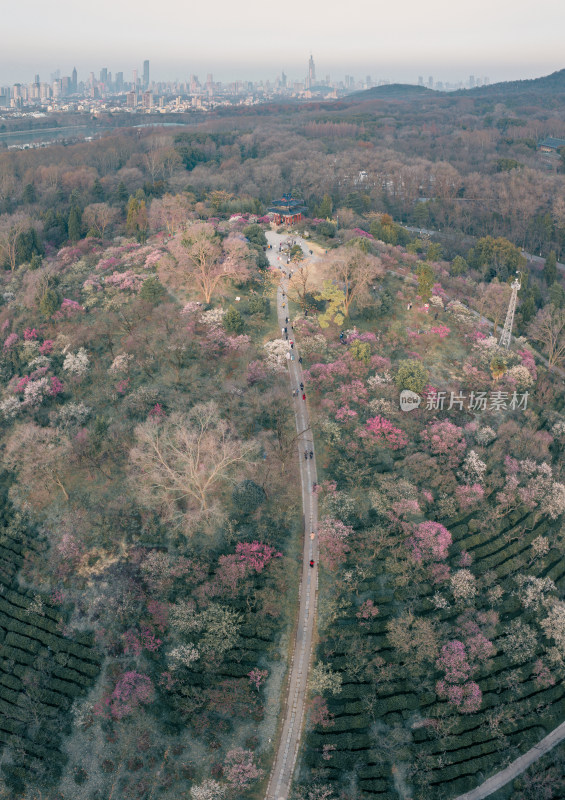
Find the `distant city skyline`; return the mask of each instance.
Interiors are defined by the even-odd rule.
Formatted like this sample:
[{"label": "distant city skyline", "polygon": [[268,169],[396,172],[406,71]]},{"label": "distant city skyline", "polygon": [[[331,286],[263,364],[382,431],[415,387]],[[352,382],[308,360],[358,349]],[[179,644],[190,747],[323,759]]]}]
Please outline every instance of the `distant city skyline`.
[{"label": "distant city skyline", "polygon": [[[129,84],[135,74],[144,88],[151,83],[188,82],[193,74],[204,84],[207,75],[212,73],[215,80],[222,82],[243,81],[275,81],[284,74],[289,82],[309,80],[309,55],[305,55],[303,66],[285,66],[278,69],[256,66],[246,72],[227,66],[215,68],[212,63],[198,67],[187,63],[185,70],[175,69],[167,70],[166,65],[141,57],[138,66],[110,62],[102,64],[83,64],[79,58],[68,67],[59,63],[34,66],[24,69],[11,68],[8,73],[3,72],[0,61],[0,86],[11,86],[16,83],[27,84],[33,83],[39,75],[41,83],[51,83],[55,76],[71,76],[76,68],[79,82],[88,82],[92,73],[97,81],[101,79],[101,74],[106,72],[113,76],[123,73],[123,80]],[[512,66],[486,65],[477,62],[461,68],[452,70],[418,65],[381,71],[369,65],[345,65],[336,70],[327,69],[314,58],[319,81],[324,81],[329,76],[332,82],[339,82],[350,76],[362,82],[368,76],[375,82],[419,84],[423,76],[425,86],[429,86],[429,76],[433,77],[433,84],[469,84],[469,78],[475,76],[479,83],[487,76],[489,83],[537,78],[565,68],[565,57],[562,64],[534,66],[528,69],[523,65]],[[145,73],[146,64],[151,64],[150,75]]]},{"label": "distant city skyline", "polygon": [[74,65],[82,77],[103,68],[129,76],[135,68],[142,77],[144,60],[150,60],[152,81],[185,80],[191,73],[205,75],[212,71],[220,81],[274,79],[284,70],[290,80],[305,79],[310,52],[315,56],[317,75],[331,74],[333,81],[347,74],[401,82],[417,82],[419,75],[434,75],[440,80],[453,82],[467,79],[470,74],[489,75],[491,82],[538,77],[565,67],[561,34],[565,28],[565,4],[560,0],[546,0],[542,10],[523,0],[480,0],[462,6],[442,0],[406,0],[402,7],[357,0],[334,12],[319,0],[287,0],[284,6],[244,6],[224,0],[217,0],[213,7],[196,7],[181,0],[161,0],[157,6],[152,0],[97,0],[95,13],[77,6],[75,0],[58,0],[56,7],[39,0],[25,0],[5,8],[6,27],[0,55],[0,85],[31,81],[38,72],[45,81],[58,68],[62,75],[70,75]]}]

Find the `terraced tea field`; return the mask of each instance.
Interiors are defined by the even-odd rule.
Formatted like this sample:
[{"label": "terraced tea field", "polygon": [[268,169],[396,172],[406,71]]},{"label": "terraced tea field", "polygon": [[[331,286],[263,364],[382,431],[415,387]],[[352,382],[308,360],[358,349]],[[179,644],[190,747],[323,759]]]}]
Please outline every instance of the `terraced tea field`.
[{"label": "terraced tea field", "polygon": [[2,767],[6,784],[18,792],[28,780],[40,781],[56,779],[65,760],[60,748],[61,734],[68,730],[68,712],[74,699],[84,694],[92,685],[100,669],[100,662],[90,634],[73,634],[72,638],[65,637],[61,612],[53,607],[47,599],[18,585],[17,574],[23,563],[26,550],[37,546],[35,539],[19,526],[11,524],[6,526],[0,537],[0,750],[10,747],[11,759],[5,759]]},{"label": "terraced tea field", "polygon": [[[474,676],[484,696],[478,713],[455,715],[431,690],[414,690],[415,681],[398,679],[403,667],[387,638],[387,622],[398,615],[401,602],[407,599],[393,589],[382,564],[372,563],[371,578],[358,585],[347,615],[335,621],[317,656],[342,676],[342,691],[327,702],[330,712],[335,715],[332,727],[317,727],[308,735],[304,762],[322,782],[339,783],[351,779],[363,797],[396,800],[404,780],[415,798],[452,798],[470,789],[536,743],[565,718],[565,686],[558,680],[544,687],[534,679],[534,666],[542,647],[527,660],[512,663],[502,651],[500,637],[493,642],[498,651],[483,670]],[[527,623],[533,615],[521,607],[511,584],[511,576],[528,564],[528,574],[551,578],[562,593],[565,588],[565,561],[554,548],[542,561],[531,562],[531,542],[537,537],[548,533],[550,523],[522,510],[513,512],[498,525],[495,536],[478,531],[480,524],[469,515],[456,521],[443,521],[454,536],[450,562],[464,549],[473,556],[473,573],[479,578],[486,573],[506,590],[498,608],[501,631],[516,617]],[[412,603],[413,611],[422,617],[439,616],[430,599],[434,592],[429,584]],[[380,613],[361,627],[355,613],[366,596],[372,597]],[[383,660],[374,671],[374,680],[368,679],[367,669],[358,667],[360,653],[365,654],[365,666],[376,656]],[[460,611],[451,608],[439,611],[440,622],[453,624]],[[485,592],[475,602],[477,610],[487,611],[490,607]],[[386,673],[389,665],[397,667],[394,680],[387,680]]]}]

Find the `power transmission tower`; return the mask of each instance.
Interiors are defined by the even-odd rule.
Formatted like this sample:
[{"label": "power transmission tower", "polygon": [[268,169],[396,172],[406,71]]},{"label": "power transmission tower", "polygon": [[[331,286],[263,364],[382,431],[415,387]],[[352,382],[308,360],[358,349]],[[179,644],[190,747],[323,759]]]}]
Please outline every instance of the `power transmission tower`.
[{"label": "power transmission tower", "polygon": [[503,330],[499,342],[499,346],[508,349],[510,345],[511,341],[512,330],[516,307],[517,301],[517,296],[518,292],[521,287],[520,281],[517,277],[511,285],[512,292]]}]

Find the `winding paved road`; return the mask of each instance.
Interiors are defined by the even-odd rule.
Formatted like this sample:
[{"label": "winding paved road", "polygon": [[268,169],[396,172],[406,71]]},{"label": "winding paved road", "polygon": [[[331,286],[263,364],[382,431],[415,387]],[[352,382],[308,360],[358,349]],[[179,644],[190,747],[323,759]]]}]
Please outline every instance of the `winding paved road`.
[{"label": "winding paved road", "polygon": [[536,745],[514,761],[507,767],[492,776],[473,790],[459,796],[454,800],[482,800],[500,789],[521,774],[532,764],[558,744],[565,739],[565,721],[546,736]]},{"label": "winding paved road", "polygon": [[[283,719],[274,763],[264,800],[288,800],[302,732],[307,694],[307,682],[312,650],[316,609],[318,572],[318,537],[311,538],[310,534],[317,531],[317,495],[312,492],[312,484],[317,481],[315,457],[304,459],[304,451],[315,451],[309,420],[307,405],[301,394],[293,400],[297,432],[297,447],[300,470],[305,528],[300,589],[300,606],[286,696],[283,708]],[[288,326],[290,339],[294,339],[289,322],[286,326],[285,319],[288,315],[286,258],[278,253],[279,242],[288,238],[269,231],[267,238],[273,249],[267,251],[271,266],[284,269],[277,293],[277,309],[280,328]],[[295,355],[295,360],[289,360],[290,393],[299,386],[302,380],[302,369],[298,359],[299,355],[295,347],[289,351]],[[298,239],[304,251],[308,254],[307,245]],[[316,563],[313,569],[308,565],[311,559]]]}]

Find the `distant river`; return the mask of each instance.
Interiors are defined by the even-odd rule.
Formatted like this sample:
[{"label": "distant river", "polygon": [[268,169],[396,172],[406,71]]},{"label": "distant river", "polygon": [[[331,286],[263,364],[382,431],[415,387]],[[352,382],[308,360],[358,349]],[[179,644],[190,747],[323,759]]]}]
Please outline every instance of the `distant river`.
[{"label": "distant river", "polygon": [[10,149],[21,149],[34,148],[64,141],[74,142],[99,137],[102,133],[122,128],[163,127],[181,127],[192,124],[184,122],[157,122],[117,126],[105,125],[91,125],[58,127],[21,131],[0,132],[0,153],[4,148],[5,144]]}]

